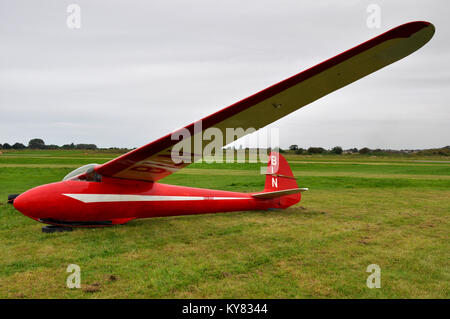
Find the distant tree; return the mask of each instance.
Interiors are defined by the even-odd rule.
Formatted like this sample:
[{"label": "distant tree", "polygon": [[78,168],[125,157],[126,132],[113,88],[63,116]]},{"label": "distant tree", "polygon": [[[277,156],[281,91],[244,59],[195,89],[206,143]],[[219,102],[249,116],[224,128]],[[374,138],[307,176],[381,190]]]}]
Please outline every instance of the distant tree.
[{"label": "distant tree", "polygon": [[32,149],[45,149],[45,143],[42,139],[38,138],[33,138],[35,139],[31,139],[28,144],[28,147]]},{"label": "distant tree", "polygon": [[75,148],[78,149],[94,150],[98,148],[97,147],[95,144],[77,144]]},{"label": "distant tree", "polygon": [[289,149],[292,151],[294,151],[298,150],[298,145],[292,145],[290,147],[289,145]]},{"label": "distant tree", "polygon": [[305,150],[303,148],[299,148],[294,152],[297,154],[303,154]]},{"label": "distant tree", "polygon": [[309,148],[308,148],[307,152],[311,154],[321,154],[325,152],[326,150],[324,148],[320,147],[311,147]]},{"label": "distant tree", "polygon": [[349,150],[353,153],[358,153],[358,149],[357,148],[353,148]]},{"label": "distant tree", "polygon": [[332,148],[331,153],[337,154],[339,155],[343,153],[343,151],[342,147],[338,146],[336,146]]},{"label": "distant tree", "polygon": [[433,155],[446,156],[450,156],[450,149],[447,145],[446,147],[431,149],[427,149],[421,150],[416,154],[427,156]]},{"label": "distant tree", "polygon": [[359,150],[360,155],[361,154],[369,154],[371,151],[372,150],[366,147],[365,147]]},{"label": "distant tree", "polygon": [[49,144],[51,145],[46,145],[46,149],[59,149],[60,147],[59,146],[54,144]]},{"label": "distant tree", "polygon": [[66,144],[61,147],[61,148],[66,149],[75,149],[75,144],[73,143],[69,144]]},{"label": "distant tree", "polygon": [[26,147],[24,144],[16,142],[16,143],[12,145],[12,148],[15,149],[25,149]]},{"label": "distant tree", "polygon": [[11,145],[7,143],[4,143],[2,147],[4,149],[11,149]]}]

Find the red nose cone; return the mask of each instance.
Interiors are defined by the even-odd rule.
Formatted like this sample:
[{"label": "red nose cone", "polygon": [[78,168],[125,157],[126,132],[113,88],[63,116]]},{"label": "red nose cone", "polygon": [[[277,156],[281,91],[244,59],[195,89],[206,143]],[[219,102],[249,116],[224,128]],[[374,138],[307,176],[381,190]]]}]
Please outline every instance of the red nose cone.
[{"label": "red nose cone", "polygon": [[[20,195],[14,200],[13,204],[16,209],[26,216],[36,220],[54,219],[55,220],[76,220],[76,217],[79,216],[79,205],[85,204],[63,195],[65,193],[75,190],[76,193],[80,191],[73,186],[86,187],[84,183],[72,182],[59,182],[39,186],[29,190]],[[67,212],[73,213],[72,215],[66,216]]]},{"label": "red nose cone", "polygon": [[25,192],[14,199],[13,204],[13,205],[18,211],[27,216],[33,218],[33,217],[30,210],[31,209],[31,205],[29,200],[30,196],[31,195],[27,194],[29,192]]},{"label": "red nose cone", "polygon": [[13,204],[13,205],[17,210],[21,211],[23,208],[24,201],[23,200],[22,195],[24,194],[22,194],[20,195],[14,199]]}]

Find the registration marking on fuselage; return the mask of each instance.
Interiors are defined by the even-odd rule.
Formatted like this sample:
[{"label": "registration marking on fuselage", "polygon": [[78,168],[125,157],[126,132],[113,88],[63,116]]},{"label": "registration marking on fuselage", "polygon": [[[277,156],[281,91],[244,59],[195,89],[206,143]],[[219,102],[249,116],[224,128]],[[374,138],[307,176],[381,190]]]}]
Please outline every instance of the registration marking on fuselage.
[{"label": "registration marking on fuselage", "polygon": [[62,194],[62,195],[87,203],[119,202],[134,202],[157,201],[190,201],[213,200],[229,200],[248,199],[252,199],[248,197],[216,197],[194,196],[171,196],[149,195],[116,194]]}]

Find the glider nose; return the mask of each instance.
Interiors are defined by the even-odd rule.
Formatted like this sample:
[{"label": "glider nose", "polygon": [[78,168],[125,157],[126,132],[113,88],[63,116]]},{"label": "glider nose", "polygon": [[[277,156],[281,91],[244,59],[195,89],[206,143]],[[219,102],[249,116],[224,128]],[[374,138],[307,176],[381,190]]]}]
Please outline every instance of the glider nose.
[{"label": "glider nose", "polygon": [[23,193],[14,199],[13,204],[16,210],[21,211],[23,214],[27,206],[27,197],[25,193]]},{"label": "glider nose", "polygon": [[36,205],[33,194],[32,194],[28,191],[15,198],[13,204],[14,208],[23,214],[31,218],[36,219],[37,217],[33,215],[34,208]]}]

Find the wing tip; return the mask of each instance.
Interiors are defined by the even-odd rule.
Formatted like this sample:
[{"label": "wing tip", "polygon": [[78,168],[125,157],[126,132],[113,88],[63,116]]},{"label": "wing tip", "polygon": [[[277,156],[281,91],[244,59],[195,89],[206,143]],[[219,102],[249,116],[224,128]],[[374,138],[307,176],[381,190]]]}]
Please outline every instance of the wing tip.
[{"label": "wing tip", "polygon": [[395,28],[397,32],[399,37],[409,37],[418,32],[423,30],[424,29],[428,29],[428,38],[426,42],[425,43],[429,41],[433,36],[435,32],[435,27],[431,22],[425,21],[411,21],[413,22],[408,22],[399,26]]}]

